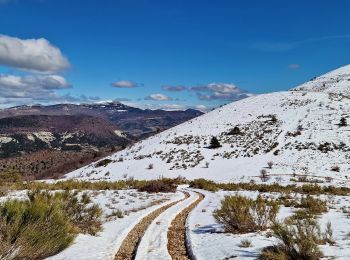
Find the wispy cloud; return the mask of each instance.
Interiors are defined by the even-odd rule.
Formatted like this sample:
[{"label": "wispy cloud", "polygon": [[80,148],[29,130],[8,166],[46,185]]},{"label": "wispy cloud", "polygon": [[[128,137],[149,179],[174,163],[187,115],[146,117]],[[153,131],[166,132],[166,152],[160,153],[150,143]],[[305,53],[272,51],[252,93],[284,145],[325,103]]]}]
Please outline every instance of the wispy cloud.
[{"label": "wispy cloud", "polygon": [[161,88],[166,91],[174,92],[178,92],[186,90],[187,88],[184,86],[178,85],[180,86],[165,85],[164,84]]},{"label": "wispy cloud", "polygon": [[332,40],[337,39],[350,39],[350,34],[344,34],[342,35],[334,35],[318,37],[306,39],[298,41],[288,42],[260,42],[252,44],[251,48],[258,50],[266,52],[281,52],[290,50],[298,47],[305,44]]},{"label": "wispy cloud", "polygon": [[154,93],[156,94],[152,94],[144,98],[146,100],[161,101],[167,101],[172,100],[172,98],[166,95],[159,93]]},{"label": "wispy cloud", "polygon": [[289,69],[295,70],[300,68],[300,64],[294,63],[290,64],[288,66]]},{"label": "wispy cloud", "polygon": [[120,88],[133,88],[141,86],[142,85],[135,82],[128,80],[119,80],[121,81],[117,81],[111,84],[113,87]]}]

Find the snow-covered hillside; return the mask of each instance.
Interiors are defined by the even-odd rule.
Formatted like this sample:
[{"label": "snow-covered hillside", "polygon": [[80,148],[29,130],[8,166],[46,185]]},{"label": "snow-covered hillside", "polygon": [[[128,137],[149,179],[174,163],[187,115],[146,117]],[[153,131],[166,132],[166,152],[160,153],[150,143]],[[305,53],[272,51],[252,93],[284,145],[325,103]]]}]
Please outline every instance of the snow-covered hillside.
[{"label": "snow-covered hillside", "polygon": [[310,81],[303,84],[293,89],[294,90],[311,91],[331,93],[337,93],[346,95],[350,95],[350,65],[346,65],[330,72],[315,78]]},{"label": "snow-covered hillside", "polygon": [[[92,164],[68,174],[66,178],[101,179],[114,180],[132,177],[139,179],[153,179],[162,176],[173,177],[182,176],[188,179],[203,178],[224,182],[236,181],[261,181],[260,174],[261,170],[265,169],[270,177],[268,182],[276,182],[285,183],[295,180],[299,181],[312,180],[342,184],[346,183],[350,170],[350,128],[347,124],[350,120],[350,65],[328,73],[289,92],[278,92],[250,97],[240,101],[234,102],[147,139],[109,157],[111,161],[106,166],[98,167]],[[215,149],[208,148],[212,136],[217,137],[222,147]],[[268,162],[272,162],[272,166],[268,168]]]}]

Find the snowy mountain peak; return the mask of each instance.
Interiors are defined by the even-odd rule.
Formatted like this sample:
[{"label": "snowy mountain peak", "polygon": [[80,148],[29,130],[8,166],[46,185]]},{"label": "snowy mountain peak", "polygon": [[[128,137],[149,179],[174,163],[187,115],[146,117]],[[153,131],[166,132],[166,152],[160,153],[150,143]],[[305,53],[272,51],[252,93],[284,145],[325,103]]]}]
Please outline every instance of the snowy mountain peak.
[{"label": "snowy mountain peak", "polygon": [[347,96],[350,95],[350,65],[346,65],[315,78],[310,81],[290,90],[295,91],[305,91],[318,92],[333,93],[345,95]]}]

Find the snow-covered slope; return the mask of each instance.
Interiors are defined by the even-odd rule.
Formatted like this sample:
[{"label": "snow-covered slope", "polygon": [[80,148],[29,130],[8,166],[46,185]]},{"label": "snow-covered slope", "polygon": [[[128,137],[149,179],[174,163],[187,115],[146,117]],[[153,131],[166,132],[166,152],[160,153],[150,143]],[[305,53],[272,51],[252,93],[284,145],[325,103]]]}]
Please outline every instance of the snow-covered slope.
[{"label": "snow-covered slope", "polygon": [[312,91],[330,93],[336,93],[350,96],[350,65],[346,65],[330,72],[315,78],[310,81],[303,84],[293,89],[294,90],[308,91]]},{"label": "snow-covered slope", "polygon": [[[100,179],[116,180],[131,177],[142,179],[153,179],[162,176],[173,177],[182,176],[188,179],[203,178],[226,182],[231,181],[261,181],[260,172],[264,168],[270,177],[269,182],[277,181],[284,183],[297,179],[299,175],[305,175],[310,179],[316,179],[326,182],[346,183],[350,170],[350,126],[344,125],[345,120],[350,121],[350,100],[347,96],[350,84],[347,79],[350,75],[350,66],[346,66],[318,78],[310,83],[303,84],[297,91],[279,92],[255,96],[232,103],[149,138],[109,157],[113,161],[104,167],[97,167],[92,164],[68,174],[67,178]],[[215,149],[208,149],[209,142],[212,136],[216,136],[223,147]],[[315,91],[311,86],[316,81],[330,87],[324,91]],[[234,127],[238,127],[240,134],[229,134]],[[331,78],[339,83],[331,86]],[[267,166],[270,161],[274,163],[271,168]],[[334,87],[338,91],[327,91]]]}]

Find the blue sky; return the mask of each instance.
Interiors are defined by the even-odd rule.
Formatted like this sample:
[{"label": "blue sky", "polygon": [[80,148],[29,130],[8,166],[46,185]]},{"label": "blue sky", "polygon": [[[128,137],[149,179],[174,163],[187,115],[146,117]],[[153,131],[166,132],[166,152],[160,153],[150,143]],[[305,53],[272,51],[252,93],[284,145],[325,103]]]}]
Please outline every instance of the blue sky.
[{"label": "blue sky", "polygon": [[[3,78],[3,84],[0,77],[0,92],[4,106],[23,103],[68,101],[118,99],[126,100],[130,103],[153,107],[195,107],[201,105],[212,107],[228,102],[246,94],[243,90],[253,93],[261,93],[286,90],[315,76],[346,64],[350,63],[350,14],[350,2],[345,0],[326,1],[322,0],[265,0],[210,1],[202,0],[159,0],[84,0],[0,0],[0,34],[11,49],[15,39],[20,44],[29,39],[37,40],[43,38],[47,40],[46,48],[56,48],[60,53],[53,58],[66,58],[66,67],[61,64],[50,71],[32,66],[40,61],[40,55],[33,57],[23,50],[14,49],[14,55],[22,52],[29,57],[19,65],[17,58],[0,52],[0,72]],[[16,95],[11,94],[9,88],[9,76],[17,76]],[[32,47],[42,51],[40,42],[34,42]],[[53,85],[51,76],[59,76],[59,82]],[[42,92],[34,84],[39,85],[46,90]]]}]

